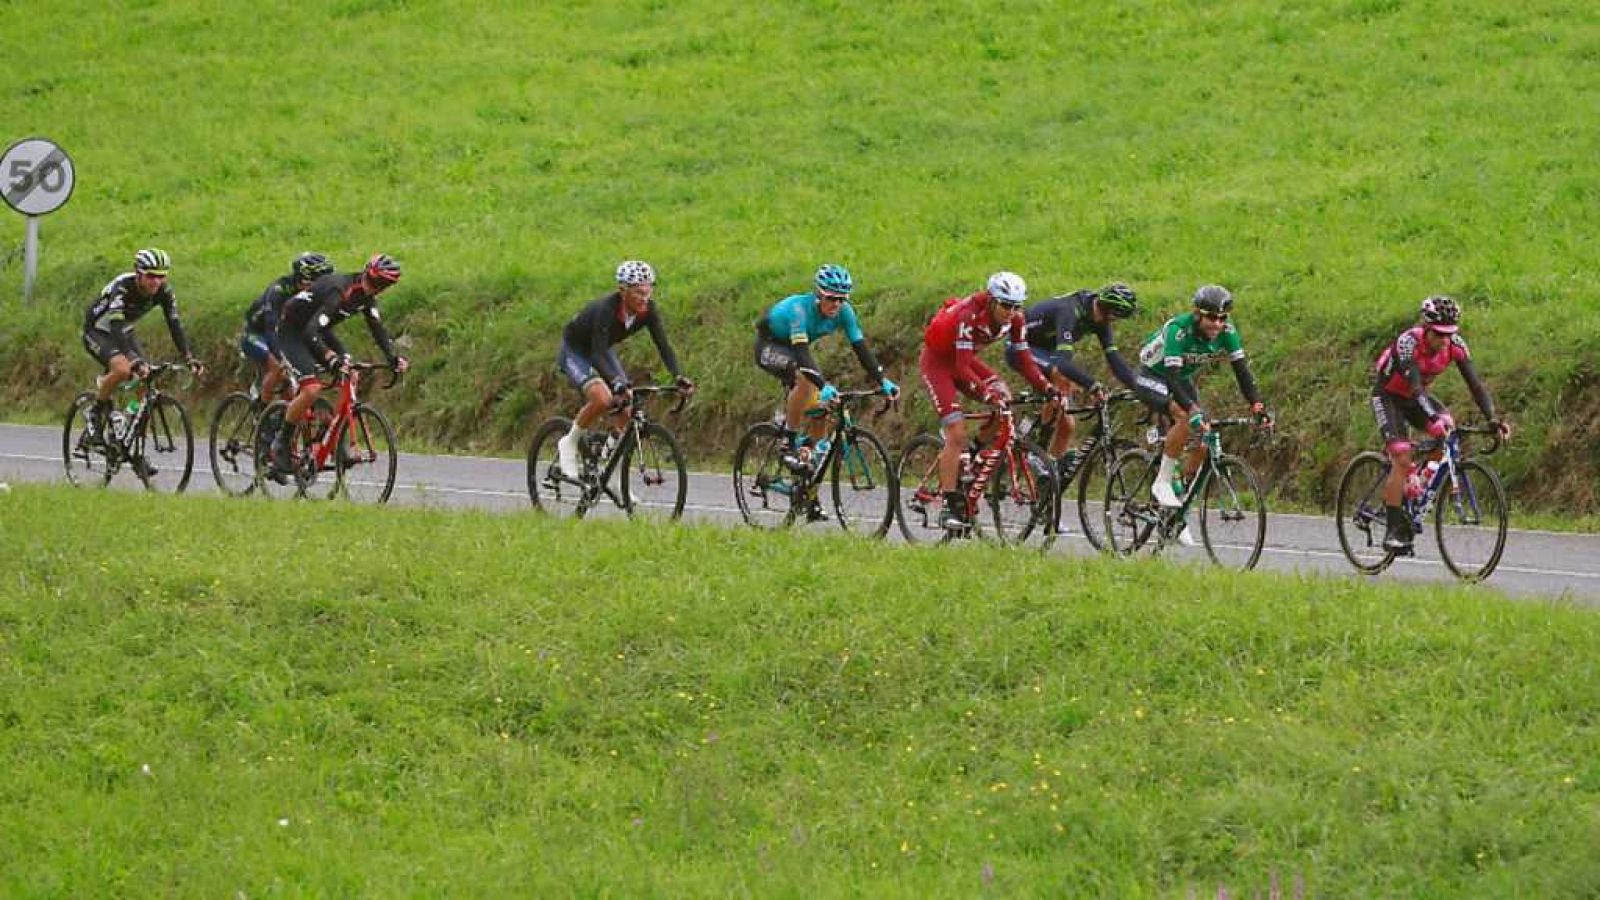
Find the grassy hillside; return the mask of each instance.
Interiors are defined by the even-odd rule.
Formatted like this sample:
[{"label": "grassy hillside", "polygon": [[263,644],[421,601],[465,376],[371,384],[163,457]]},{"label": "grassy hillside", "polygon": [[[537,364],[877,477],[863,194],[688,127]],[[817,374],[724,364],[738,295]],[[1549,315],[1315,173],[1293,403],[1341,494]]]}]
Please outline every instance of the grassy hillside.
[{"label": "grassy hillside", "polygon": [[[1462,296],[1468,334],[1499,400],[1525,427],[1520,447],[1501,459],[1520,501],[1600,510],[1600,377],[1590,343],[1600,326],[1594,265],[1600,190],[1592,101],[1600,82],[1600,20],[1571,0],[1541,0],[1512,9],[1493,0],[1084,4],[570,3],[544,5],[343,0],[317,16],[294,4],[68,3],[32,9],[0,30],[0,69],[13,133],[50,135],[74,153],[80,186],[68,208],[44,221],[45,256],[37,305],[19,309],[20,261],[0,271],[0,412],[15,416],[54,408],[93,371],[74,335],[81,309],[137,246],[156,242],[175,254],[175,285],[210,361],[225,370],[240,311],[296,250],[322,248],[348,266],[378,248],[401,257],[409,273],[387,304],[422,366],[392,406],[405,433],[464,448],[509,447],[573,397],[552,371],[558,324],[606,286],[614,263],[632,255],[654,261],[683,358],[709,389],[688,426],[700,448],[717,451],[775,395],[749,364],[750,322],[774,298],[801,287],[820,261],[842,261],[856,272],[868,331],[902,384],[913,385],[918,326],[941,296],[974,288],[997,267],[1023,272],[1038,295],[1127,278],[1146,299],[1126,345],[1153,328],[1204,280],[1237,290],[1242,330],[1289,435],[1274,459],[1285,490],[1320,497],[1346,457],[1375,438],[1364,403],[1366,363],[1429,292]],[[3,242],[21,242],[21,217],[9,217]],[[1449,375],[1445,396],[1468,402]],[[1232,396],[1224,375],[1209,393]]]},{"label": "grassy hillside", "polygon": [[0,502],[0,818],[28,826],[0,829],[0,891],[10,895],[463,895],[792,896],[1210,896],[1220,884],[1236,897],[1301,882],[1313,896],[1587,896],[1599,885],[1600,621],[1590,612],[1443,588],[1378,589],[1348,579],[1317,580],[1007,553],[985,547],[920,549],[702,528],[551,522],[537,517],[263,504],[21,486]]}]

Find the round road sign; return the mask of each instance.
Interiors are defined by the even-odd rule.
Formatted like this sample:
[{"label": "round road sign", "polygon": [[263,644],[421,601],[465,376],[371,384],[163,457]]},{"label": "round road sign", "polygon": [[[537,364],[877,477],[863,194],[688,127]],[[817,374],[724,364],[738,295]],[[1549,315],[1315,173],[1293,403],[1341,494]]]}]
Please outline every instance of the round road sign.
[{"label": "round road sign", "polygon": [[74,168],[68,155],[51,141],[41,138],[29,138],[13,143],[0,158],[0,193],[8,205],[24,215],[39,216],[58,210],[70,198],[74,185]]}]

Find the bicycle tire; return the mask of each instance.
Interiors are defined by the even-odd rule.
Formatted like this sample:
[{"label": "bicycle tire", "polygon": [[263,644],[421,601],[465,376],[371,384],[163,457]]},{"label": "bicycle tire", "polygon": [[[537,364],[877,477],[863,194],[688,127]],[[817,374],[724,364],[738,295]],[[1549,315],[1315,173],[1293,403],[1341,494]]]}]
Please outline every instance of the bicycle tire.
[{"label": "bicycle tire", "polygon": [[1335,522],[1341,549],[1351,565],[1364,574],[1373,575],[1383,572],[1393,563],[1395,555],[1382,547],[1387,522],[1382,493],[1391,465],[1386,455],[1373,451],[1365,451],[1358,454],[1347,464],[1338,484],[1335,497]]},{"label": "bicycle tire", "polygon": [[[896,485],[893,466],[887,450],[874,433],[860,426],[852,426],[841,431],[829,468],[835,517],[845,531],[877,539],[882,539],[893,525],[897,509]],[[852,510],[863,509],[862,514],[856,515]]]},{"label": "bicycle tire", "polygon": [[304,496],[304,480],[302,466],[296,465],[289,472],[279,473],[275,472],[271,456],[271,450],[284,419],[289,403],[281,400],[268,404],[257,417],[251,443],[255,464],[255,495],[269,499],[290,499]]},{"label": "bicycle tire", "polygon": [[1151,452],[1135,448],[1120,454],[1108,473],[1103,514],[1108,550],[1114,556],[1129,556],[1145,546],[1160,525],[1160,509],[1150,495],[1150,487],[1157,469],[1155,456]]},{"label": "bicycle tire", "polygon": [[789,527],[795,520],[798,510],[794,497],[797,486],[794,476],[782,459],[786,449],[784,431],[771,422],[760,422],[747,429],[736,449],[733,464],[732,483],[736,504],[745,523],[758,529],[773,530]]},{"label": "bicycle tire", "polygon": [[[1509,512],[1503,485],[1495,471],[1474,458],[1457,462],[1455,490],[1441,491],[1435,502],[1435,535],[1442,559],[1449,570],[1465,582],[1476,583],[1488,578],[1497,567],[1503,553],[1507,537]],[[1462,548],[1473,544],[1481,544],[1486,540],[1489,548],[1480,554],[1470,554]],[[1474,517],[1481,519],[1487,509],[1496,521],[1488,527],[1473,521]],[[1473,512],[1467,513],[1460,503],[1471,504]],[[1470,556],[1483,556],[1481,564]],[[1469,543],[1468,538],[1482,538]]]},{"label": "bicycle tire", "polygon": [[208,439],[208,455],[214,479],[220,491],[226,495],[238,497],[247,496],[255,490],[255,456],[251,444],[257,418],[261,409],[249,395],[243,392],[231,392],[219,402],[211,417]]},{"label": "bicycle tire", "polygon": [[86,392],[78,395],[69,407],[64,421],[62,451],[64,468],[68,482],[76,486],[89,486],[104,487],[109,483],[115,471],[102,445],[92,445],[87,434],[96,398],[93,393]]},{"label": "bicycle tire", "polygon": [[180,494],[186,489],[192,474],[194,447],[192,423],[185,407],[175,397],[159,394],[149,401],[143,421],[132,443],[131,468],[147,490]]},{"label": "bicycle tire", "polygon": [[[677,521],[682,515],[687,498],[688,474],[685,459],[679,442],[669,429],[657,422],[650,422],[642,428],[635,431],[635,438],[626,449],[618,465],[620,470],[619,483],[625,510],[628,516]],[[637,462],[640,468],[635,472],[634,467]]]},{"label": "bicycle tire", "polygon": [[364,404],[357,404],[348,420],[341,425],[341,431],[334,449],[336,479],[333,493],[356,503],[385,504],[390,498],[396,481],[398,454],[393,428],[379,409]]},{"label": "bicycle tire", "polygon": [[[1100,444],[1091,455],[1081,463],[1073,479],[1076,483],[1077,518],[1084,537],[1096,551],[1105,552],[1104,513],[1105,480],[1118,455],[1129,450],[1138,449],[1138,445],[1131,440],[1121,439]],[[1069,481],[1061,486],[1063,496],[1072,485]]]},{"label": "bicycle tire", "polygon": [[542,423],[529,444],[526,475],[528,492],[533,507],[548,515],[560,518],[581,518],[587,510],[587,488],[561,474],[556,443],[571,430],[572,420],[562,417],[554,417]]},{"label": "bicycle tire", "polygon": [[1056,485],[1054,462],[1044,450],[1028,439],[1016,438],[1010,451],[1003,454],[989,483],[987,497],[994,528],[994,539],[1000,544],[1022,544],[1032,537],[1044,537],[1055,529],[1047,527],[1054,512],[1058,489]]},{"label": "bicycle tire", "polygon": [[896,483],[897,515],[903,537],[910,543],[933,543],[947,541],[951,535],[938,524],[939,512],[944,500],[939,485],[938,457],[944,446],[943,438],[930,434],[920,434],[907,443],[896,463]]},{"label": "bicycle tire", "polygon": [[[1214,564],[1239,571],[1250,571],[1258,562],[1264,547],[1267,522],[1265,494],[1258,477],[1244,460],[1236,456],[1224,455],[1214,461],[1215,470],[1206,479],[1199,514],[1201,539]],[[1227,528],[1230,522],[1239,522],[1239,529]]]}]

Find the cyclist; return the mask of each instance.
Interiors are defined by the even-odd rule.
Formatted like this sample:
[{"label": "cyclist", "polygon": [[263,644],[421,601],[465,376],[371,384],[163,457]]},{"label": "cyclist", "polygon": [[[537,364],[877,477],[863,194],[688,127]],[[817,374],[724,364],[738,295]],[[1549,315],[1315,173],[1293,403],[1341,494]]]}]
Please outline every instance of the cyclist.
[{"label": "cyclist", "polygon": [[[944,498],[939,525],[948,530],[964,530],[968,525],[965,497],[956,489],[963,453],[970,447],[959,395],[963,394],[991,405],[1004,406],[1011,401],[1011,390],[1002,378],[979,359],[976,352],[1004,335],[1011,353],[1007,361],[1038,390],[1054,399],[1060,394],[1041,371],[1032,353],[1027,353],[1026,322],[1022,309],[1026,296],[1026,282],[1017,274],[1005,270],[989,277],[985,290],[968,296],[948,299],[926,326],[919,364],[925,385],[932,396],[939,416],[944,442],[939,459],[939,479]],[[980,437],[990,438],[995,424],[986,425]]]},{"label": "cyclist", "polygon": [[897,396],[900,388],[885,376],[883,368],[869,349],[849,298],[853,289],[853,278],[845,267],[829,264],[820,267],[814,277],[814,291],[790,295],[763,313],[756,325],[755,359],[757,366],[783,383],[787,391],[784,417],[796,463],[803,462],[809,452],[806,448],[808,441],[815,446],[815,459],[827,453],[827,421],[820,416],[806,423],[806,411],[820,403],[825,404],[837,397],[838,389],[826,379],[810,350],[812,342],[842,329],[862,367],[886,395]]},{"label": "cyclist", "polygon": [[[1199,366],[1227,357],[1231,363],[1238,384],[1260,427],[1271,428],[1272,421],[1252,376],[1238,330],[1232,322],[1233,295],[1220,285],[1202,285],[1193,296],[1193,311],[1172,317],[1147,339],[1140,352],[1141,368],[1134,386],[1141,400],[1158,415],[1170,417],[1172,424],[1166,434],[1159,471],[1150,491],[1161,506],[1180,507],[1179,496],[1201,462],[1204,448],[1196,446],[1184,462],[1179,476],[1179,457],[1193,432],[1208,433],[1211,427],[1199,399],[1192,377]],[[1179,538],[1187,546],[1194,542],[1186,527]]]},{"label": "cyclist", "polygon": [[[1074,346],[1092,331],[1098,339],[1110,369],[1117,379],[1131,388],[1135,385],[1135,375],[1118,350],[1113,336],[1112,321],[1131,317],[1138,310],[1136,293],[1124,283],[1113,282],[1098,290],[1083,290],[1050,299],[1030,307],[1026,313],[1028,347],[1024,350],[1007,349],[1007,360],[1015,365],[1014,357],[1024,352],[1030,353],[1039,367],[1068,401],[1080,386],[1088,391],[1095,403],[1105,402],[1107,390],[1074,359]],[[1042,421],[1055,426],[1048,451],[1063,473],[1073,464],[1067,448],[1072,444],[1076,424],[1073,416],[1061,415],[1057,407],[1048,406],[1042,416]]]},{"label": "cyclist", "polygon": [[282,306],[290,296],[309,289],[315,280],[334,271],[332,264],[325,255],[306,251],[292,260],[290,273],[273,281],[251,305],[245,317],[245,327],[239,343],[241,352],[258,366],[258,379],[251,387],[251,399],[274,398],[283,378],[283,369],[276,356],[276,329]]},{"label": "cyclist", "polygon": [[290,442],[295,425],[305,419],[323,386],[316,374],[322,369],[348,374],[351,359],[333,329],[339,323],[359,313],[364,316],[373,339],[395,372],[404,373],[409,367],[408,358],[399,355],[383,323],[376,304],[378,295],[399,281],[402,267],[392,257],[380,253],[371,257],[360,272],[323,275],[307,289],[293,295],[283,303],[276,331],[277,350],[285,372],[296,384],[296,392],[272,448],[274,475],[280,477],[290,471]]},{"label": "cyclist", "polygon": [[1383,491],[1387,524],[1383,549],[1402,555],[1411,553],[1413,541],[1411,524],[1401,507],[1402,495],[1411,466],[1412,450],[1407,423],[1436,438],[1444,438],[1456,425],[1448,409],[1427,391],[1431,384],[1452,362],[1456,363],[1477,406],[1505,440],[1510,438],[1510,424],[1496,416],[1493,400],[1474,369],[1465,339],[1459,333],[1460,305],[1450,296],[1434,295],[1421,302],[1420,323],[1402,332],[1382,353],[1376,363],[1371,405],[1392,466]]},{"label": "cyclist", "polygon": [[133,271],[119,275],[106,285],[99,296],[86,310],[82,340],[85,350],[106,368],[97,381],[96,400],[88,429],[88,440],[101,444],[115,389],[130,378],[142,378],[148,374],[149,367],[134,331],[134,324],[155,306],[161,306],[174,346],[197,376],[203,373],[204,367],[192,352],[177,312],[175,297],[169,282],[170,256],[156,247],[135,252]]},{"label": "cyclist", "polygon": [[609,410],[615,413],[613,424],[619,429],[627,423],[627,408],[631,401],[631,384],[612,347],[646,327],[666,367],[674,377],[679,388],[687,393],[694,391],[694,382],[682,375],[676,356],[668,340],[658,305],[652,302],[656,273],[648,263],[630,259],[618,265],[615,276],[618,289],[589,303],[564,326],[556,365],[586,400],[568,433],[557,442],[558,461],[564,475],[572,479],[579,478],[578,451],[586,432]]}]

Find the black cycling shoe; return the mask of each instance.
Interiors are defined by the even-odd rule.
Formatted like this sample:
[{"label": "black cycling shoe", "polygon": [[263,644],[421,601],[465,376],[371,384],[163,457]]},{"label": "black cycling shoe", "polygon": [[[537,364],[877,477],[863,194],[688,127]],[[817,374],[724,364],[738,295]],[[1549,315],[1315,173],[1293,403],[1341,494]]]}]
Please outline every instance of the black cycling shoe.
[{"label": "black cycling shoe", "polygon": [[287,434],[281,432],[272,443],[270,454],[271,465],[267,473],[268,478],[281,485],[289,485],[294,474],[292,455]]},{"label": "black cycling shoe", "polygon": [[1404,511],[1397,507],[1386,507],[1386,531],[1382,546],[1385,551],[1396,556],[1410,556],[1414,551],[1413,537],[1411,523]]},{"label": "black cycling shoe", "polygon": [[132,461],[132,466],[137,476],[142,480],[147,480],[155,478],[159,473],[158,467],[150,463],[144,456],[137,456]]},{"label": "black cycling shoe", "polygon": [[948,532],[967,532],[971,527],[971,523],[964,514],[966,502],[965,496],[959,493],[952,492],[945,495],[945,500],[940,512],[939,519],[939,526]]}]

